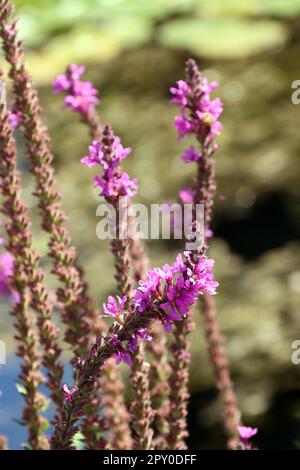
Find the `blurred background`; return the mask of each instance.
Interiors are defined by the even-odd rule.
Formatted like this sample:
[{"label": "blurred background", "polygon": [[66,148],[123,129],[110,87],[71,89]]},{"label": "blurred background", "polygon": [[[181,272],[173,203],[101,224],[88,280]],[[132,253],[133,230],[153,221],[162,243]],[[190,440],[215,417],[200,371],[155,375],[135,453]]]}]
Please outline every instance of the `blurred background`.
[{"label": "blurred background", "polygon": [[[297,449],[300,445],[300,367],[291,363],[291,343],[300,337],[300,177],[300,107],[291,103],[292,82],[300,78],[300,0],[101,0],[14,0],[32,74],[39,90],[51,136],[59,187],[63,195],[63,204],[80,258],[98,305],[114,289],[113,262],[108,243],[96,238],[96,210],[99,200],[93,188],[91,172],[80,164],[90,140],[87,130],[70,111],[62,109],[62,96],[52,96],[51,81],[71,62],[83,64],[88,68],[84,79],[90,79],[100,91],[102,103],[99,109],[103,122],[109,121],[126,146],[132,146],[134,151],[125,165],[130,175],[138,177],[140,191],[136,202],[153,203],[176,200],[179,189],[192,183],[195,167],[178,161],[185,144],[178,144],[172,122],[177,110],[169,102],[169,87],[184,76],[185,60],[191,56],[197,59],[200,68],[208,78],[219,82],[218,94],[224,103],[223,132],[219,140],[220,148],[216,156],[218,191],[226,200],[216,200],[214,227],[215,235],[209,252],[216,260],[216,276],[220,283],[217,299],[219,314],[232,363],[232,371],[245,424],[260,427],[255,443],[263,449]],[[224,448],[225,442],[219,423],[219,411],[211,368],[206,351],[200,315],[195,310],[198,326],[192,336],[191,393],[189,424],[190,433],[189,446],[193,449],[209,449]],[[12,320],[9,316],[9,305],[1,300],[0,339],[6,341],[8,352],[7,364],[0,369],[0,433],[8,434],[11,448],[18,448],[25,439],[24,429],[14,421],[19,418],[22,401],[16,390],[17,361],[14,357]],[[28,171],[22,142],[19,138],[20,168],[23,174],[23,197],[29,206],[33,220],[36,247],[45,255],[48,237],[39,229],[39,219],[35,201],[31,194],[34,184]],[[178,241],[154,241],[147,243],[153,266],[172,261],[180,248]],[[45,256],[42,263],[49,273],[51,266]],[[55,289],[55,279],[49,274],[49,283]]]}]

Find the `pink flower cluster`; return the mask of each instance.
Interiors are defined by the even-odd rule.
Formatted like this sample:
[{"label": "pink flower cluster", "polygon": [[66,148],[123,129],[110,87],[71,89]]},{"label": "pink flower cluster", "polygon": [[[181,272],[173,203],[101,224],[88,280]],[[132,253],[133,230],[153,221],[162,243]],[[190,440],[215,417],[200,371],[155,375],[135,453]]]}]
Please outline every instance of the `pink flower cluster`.
[{"label": "pink flower cluster", "polygon": [[[191,86],[186,82],[182,80],[177,81],[177,87],[171,87],[170,91],[173,96],[171,102],[177,104],[181,114],[174,119],[174,126],[179,135],[179,141],[191,134],[195,134],[202,144],[208,137],[211,141],[216,135],[220,133],[222,126],[218,120],[223,110],[222,101],[218,98],[211,100],[210,93],[216,89],[217,83],[213,81],[210,85],[205,77],[201,77],[201,83],[195,87]],[[198,161],[201,158],[202,154],[197,152],[193,146],[187,149],[182,156],[182,160],[186,163]]]},{"label": "pink flower cluster", "polygon": [[126,342],[121,341],[115,336],[111,338],[110,343],[111,346],[117,347],[117,351],[112,357],[114,358],[117,365],[122,361],[128,364],[128,365],[132,365],[132,356],[138,347],[139,341],[146,340],[151,342],[152,338],[148,333],[148,330],[145,328],[141,328],[131,335],[130,339]]},{"label": "pink flower cluster", "polygon": [[149,309],[157,310],[160,314],[160,318],[165,328],[169,333],[172,329],[172,322],[181,320],[187,314],[199,295],[206,293],[213,295],[216,294],[216,288],[218,284],[214,279],[212,271],[214,260],[201,257],[195,264],[190,253],[186,251],[185,255],[190,263],[184,261],[182,255],[178,255],[175,263],[171,267],[167,264],[161,269],[155,269],[150,271],[144,281],[140,281],[134,297],[135,305],[135,309],[141,313]]},{"label": "pink flower cluster", "polygon": [[[166,331],[171,333],[173,322],[182,320],[195,302],[199,295],[206,293],[212,295],[216,294],[216,289],[218,284],[214,279],[212,271],[214,261],[205,257],[201,257],[195,261],[191,252],[185,252],[184,258],[179,254],[175,262],[172,266],[164,265],[162,269],[156,268],[148,272],[145,280],[139,281],[139,285],[133,294],[133,303],[132,308],[135,313],[142,314],[148,311],[154,312],[155,316],[162,322]],[[131,365],[131,355],[137,348],[139,340],[152,340],[146,328],[142,328],[127,341],[126,344],[120,342],[117,336],[111,339],[111,346],[118,346],[118,353],[114,355],[117,363],[123,361]],[[111,295],[105,305],[104,303],[104,313],[113,316],[117,321],[122,322],[124,317],[131,314],[125,308],[127,297],[114,299]]]},{"label": "pink flower cluster", "polygon": [[85,114],[89,112],[90,107],[100,104],[100,101],[97,96],[98,94],[97,90],[93,87],[92,83],[88,81],[81,81],[80,78],[85,70],[85,66],[79,66],[75,64],[71,64],[67,69],[65,74],[60,74],[53,83],[53,89],[54,93],[66,92],[67,94],[64,101],[65,105],[75,111],[77,111]]},{"label": "pink flower cluster", "polygon": [[120,162],[131,153],[131,148],[124,148],[119,137],[115,136],[109,156],[106,155],[101,141],[95,140],[89,147],[89,154],[80,161],[89,168],[91,168],[98,164],[103,167],[102,177],[96,176],[94,179],[95,185],[102,188],[101,195],[107,198],[117,198],[121,196],[129,198],[133,197],[137,192],[137,179],[133,179],[131,180],[128,174],[120,169]]}]

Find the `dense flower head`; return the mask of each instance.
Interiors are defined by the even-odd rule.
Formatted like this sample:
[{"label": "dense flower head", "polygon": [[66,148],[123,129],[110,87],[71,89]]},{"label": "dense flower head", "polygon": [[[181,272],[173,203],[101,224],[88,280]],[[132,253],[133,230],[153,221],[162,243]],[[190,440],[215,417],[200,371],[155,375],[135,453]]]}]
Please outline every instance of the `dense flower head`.
[{"label": "dense flower head", "polygon": [[252,437],[257,434],[258,430],[259,429],[255,428],[244,426],[238,426],[238,431],[241,438],[244,442],[246,442]]},{"label": "dense flower head", "polygon": [[139,282],[139,286],[135,293],[134,299],[135,303],[135,309],[142,314],[146,309],[157,308],[160,312],[161,320],[164,325],[166,330],[170,331],[174,321],[182,319],[194,303],[197,297],[205,292],[212,295],[216,294],[216,288],[218,284],[214,279],[212,272],[214,261],[203,257],[189,267],[184,263],[181,255],[178,255],[176,261],[172,266],[166,265],[161,269],[155,269],[148,272],[146,279]]},{"label": "dense flower head", "polygon": [[101,191],[100,195],[110,199],[115,199],[121,197],[132,198],[137,192],[137,178],[131,179],[130,178],[127,172],[121,170],[120,166],[120,162],[128,156],[131,152],[131,147],[124,148],[121,141],[120,137],[114,135],[108,149],[103,140],[95,140],[89,147],[89,155],[82,158],[81,162],[89,168],[99,165],[103,168],[101,177],[96,175],[94,178],[95,187],[100,187]]},{"label": "dense flower head", "polygon": [[67,94],[64,101],[66,107],[68,107],[75,111],[83,113],[88,113],[91,107],[100,103],[98,96],[98,92],[89,81],[81,81],[80,78],[86,69],[82,66],[79,66],[75,64],[71,64],[67,69],[65,74],[60,74],[53,83],[53,89],[54,93],[66,92]]},{"label": "dense flower head", "polygon": [[105,172],[105,177],[101,178],[95,175],[94,180],[95,186],[102,188],[102,192],[99,195],[110,198],[126,197],[130,198],[137,194],[137,179],[135,178],[131,180],[129,176],[126,172],[120,172],[120,174],[116,174],[113,172]]},{"label": "dense flower head", "polygon": [[120,162],[124,159],[130,154],[132,150],[130,147],[124,148],[121,142],[121,137],[115,136],[112,144],[110,160],[108,163],[104,157],[104,152],[101,141],[95,139],[89,147],[89,155],[83,158],[81,162],[90,168],[98,164],[99,164],[106,170],[110,168],[113,168],[118,166]]},{"label": "dense flower head", "polygon": [[[120,323],[129,316],[133,314],[140,315],[151,312],[152,316],[162,322],[166,331],[171,333],[173,322],[182,320],[189,312],[199,295],[206,293],[212,295],[216,294],[217,283],[214,279],[212,271],[214,261],[205,257],[195,257],[193,252],[188,251],[177,256],[176,261],[173,265],[166,264],[161,268],[155,268],[148,272],[145,280],[141,280],[133,294],[131,303],[127,305],[126,298],[115,297],[110,296],[104,307],[104,313],[112,316]],[[113,356],[118,364],[121,361],[132,364],[132,355],[136,350],[140,341],[145,340],[152,341],[147,328],[141,328],[125,341],[121,341],[117,335],[112,335],[109,340],[109,345],[117,349]]]},{"label": "dense flower head", "polygon": [[[220,133],[222,126],[218,120],[223,110],[222,103],[219,98],[211,99],[210,95],[218,86],[217,82],[208,83],[207,79],[200,74],[194,61],[189,60],[187,70],[187,81],[179,80],[176,87],[171,87],[170,91],[172,95],[171,102],[177,104],[181,114],[174,119],[174,126],[179,135],[179,141],[191,134],[196,134],[202,144],[207,138],[212,142],[214,137]],[[195,161],[187,158],[186,162]]]}]

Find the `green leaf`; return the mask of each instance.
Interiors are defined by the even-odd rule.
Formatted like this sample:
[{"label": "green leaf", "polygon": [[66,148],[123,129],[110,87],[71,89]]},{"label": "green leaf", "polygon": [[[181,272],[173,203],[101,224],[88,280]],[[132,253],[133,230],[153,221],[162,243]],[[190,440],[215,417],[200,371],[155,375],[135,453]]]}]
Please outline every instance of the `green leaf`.
[{"label": "green leaf", "polygon": [[254,21],[243,19],[224,18],[220,19],[205,20],[197,19],[175,20],[163,26],[161,29],[159,37],[161,43],[165,46],[169,46],[184,49],[188,49],[193,53],[200,56],[217,59],[219,58],[230,59],[242,58],[266,51],[281,45],[286,41],[287,37],[286,29],[281,25],[274,21]]},{"label": "green leaf", "polygon": [[281,17],[285,17],[290,18],[298,16],[300,13],[300,0],[268,0],[261,3],[259,10],[260,14],[266,14]]},{"label": "green leaf", "polygon": [[84,436],[79,430],[74,436],[72,440],[73,445],[75,446],[76,450],[81,450],[83,446],[84,440]]},{"label": "green leaf", "polygon": [[43,421],[40,426],[39,429],[41,433],[45,432],[46,431],[50,428],[50,423],[47,421]]},{"label": "green leaf", "polygon": [[19,383],[16,383],[15,385],[18,392],[22,395],[26,396],[27,394],[27,392],[23,384]]},{"label": "green leaf", "polygon": [[23,426],[27,426],[27,423],[24,421],[20,419],[15,418],[11,418],[13,419],[11,420],[19,425]]},{"label": "green leaf", "polygon": [[46,400],[44,404],[40,407],[40,411],[44,413],[45,412],[48,410],[50,404],[50,400]]},{"label": "green leaf", "polygon": [[25,450],[33,450],[29,443],[25,442],[27,443],[22,443],[22,448]]}]

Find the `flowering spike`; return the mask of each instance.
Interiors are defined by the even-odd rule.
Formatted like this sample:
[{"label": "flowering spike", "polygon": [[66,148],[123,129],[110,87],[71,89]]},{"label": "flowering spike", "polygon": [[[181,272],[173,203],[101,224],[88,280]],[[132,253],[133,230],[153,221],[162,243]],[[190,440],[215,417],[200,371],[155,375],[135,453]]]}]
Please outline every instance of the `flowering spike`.
[{"label": "flowering spike", "polygon": [[[188,134],[192,134],[196,137],[201,151],[196,151],[194,146],[188,148],[183,155],[182,159],[185,163],[196,162],[197,166],[197,173],[193,189],[190,194],[193,204],[203,204],[205,213],[205,242],[212,236],[211,223],[213,215],[213,207],[216,190],[214,163],[213,156],[218,147],[214,138],[220,133],[222,126],[218,120],[223,110],[222,103],[219,98],[211,99],[210,95],[217,87],[216,81],[209,84],[206,78],[202,76],[194,60],[189,58],[186,65],[186,82],[177,82],[177,87],[170,90],[173,97],[172,101],[178,105],[180,111],[180,115],[175,122],[179,137],[183,138]],[[213,298],[205,294],[201,299],[204,322],[209,353],[215,371],[216,381],[223,403],[223,422],[228,438],[228,448],[236,448],[239,444],[239,437],[237,431],[240,421],[240,414],[230,374],[229,360],[223,345],[224,341],[221,333],[215,304]]]},{"label": "flowering spike", "polygon": [[[67,407],[61,413],[51,440],[52,449],[72,449],[72,438],[76,431],[76,422],[82,416],[84,409],[84,403],[88,402],[95,377],[105,362],[114,355],[125,357],[129,362],[133,350],[139,342],[148,339],[148,333],[151,323],[155,320],[159,320],[164,324],[172,324],[172,319],[162,308],[162,304],[166,302],[168,298],[167,294],[174,286],[178,286],[178,279],[182,276],[185,289],[190,296],[189,305],[195,302],[198,296],[202,294],[212,287],[211,269],[212,263],[204,257],[202,251],[186,252],[183,257],[179,256],[173,266],[152,270],[145,283],[141,282],[133,294],[124,323],[115,322],[101,341],[97,340],[91,348],[86,357],[82,360],[83,366],[77,374],[77,382],[78,389],[72,396],[72,406]],[[156,291],[152,288],[156,284]],[[180,288],[183,282],[179,282]],[[184,321],[181,320],[178,325]]]}]

